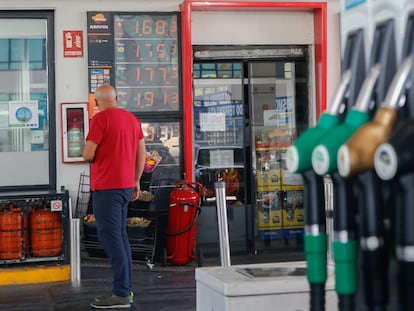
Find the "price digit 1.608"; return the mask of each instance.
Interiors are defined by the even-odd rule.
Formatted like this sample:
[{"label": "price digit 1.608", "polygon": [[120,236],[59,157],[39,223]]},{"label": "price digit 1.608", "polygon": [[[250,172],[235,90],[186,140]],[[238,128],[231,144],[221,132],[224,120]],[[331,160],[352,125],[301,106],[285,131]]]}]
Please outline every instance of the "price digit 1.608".
[{"label": "price digit 1.608", "polygon": [[[148,35],[154,34],[159,35],[165,35],[167,31],[167,21],[163,19],[159,19],[154,21],[153,19],[145,19],[141,21],[139,20],[138,19],[135,23],[135,33],[139,34]],[[176,33],[177,31],[177,25],[175,21],[171,21],[170,26],[170,28],[171,32]]]}]

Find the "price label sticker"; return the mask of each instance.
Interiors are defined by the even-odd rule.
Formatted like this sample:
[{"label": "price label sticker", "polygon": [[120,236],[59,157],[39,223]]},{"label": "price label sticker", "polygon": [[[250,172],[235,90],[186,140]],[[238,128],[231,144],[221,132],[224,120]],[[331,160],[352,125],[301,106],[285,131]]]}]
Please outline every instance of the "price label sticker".
[{"label": "price label sticker", "polygon": [[51,203],[51,211],[53,212],[62,211],[63,209],[63,205],[61,200],[52,200]]}]

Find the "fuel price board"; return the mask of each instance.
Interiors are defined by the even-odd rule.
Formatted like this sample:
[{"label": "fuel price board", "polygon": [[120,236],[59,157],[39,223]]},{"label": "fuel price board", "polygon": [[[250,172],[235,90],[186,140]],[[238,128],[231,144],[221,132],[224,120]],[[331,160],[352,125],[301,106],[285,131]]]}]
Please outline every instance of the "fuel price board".
[{"label": "fuel price board", "polygon": [[[107,53],[112,55],[111,70],[111,84],[116,86],[118,92],[119,104],[132,112],[179,111],[180,95],[180,67],[178,13],[115,13],[111,12],[112,26],[107,28],[112,29],[112,39],[113,53]],[[109,16],[109,12],[103,14]]]}]

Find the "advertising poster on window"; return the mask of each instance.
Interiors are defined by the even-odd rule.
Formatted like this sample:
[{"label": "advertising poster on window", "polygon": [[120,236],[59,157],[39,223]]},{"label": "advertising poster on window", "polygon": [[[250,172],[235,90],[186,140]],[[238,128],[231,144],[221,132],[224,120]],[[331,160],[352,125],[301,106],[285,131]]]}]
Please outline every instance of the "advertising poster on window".
[{"label": "advertising poster on window", "polygon": [[21,128],[39,128],[39,121],[38,102],[30,100],[31,101],[9,101],[9,127],[14,128],[18,127]]}]

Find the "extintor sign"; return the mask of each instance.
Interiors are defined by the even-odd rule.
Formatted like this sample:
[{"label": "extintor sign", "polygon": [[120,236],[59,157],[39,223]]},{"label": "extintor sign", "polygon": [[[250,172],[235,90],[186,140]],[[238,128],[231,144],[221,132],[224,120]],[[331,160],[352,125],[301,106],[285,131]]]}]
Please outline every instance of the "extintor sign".
[{"label": "extintor sign", "polygon": [[64,53],[64,57],[73,57],[71,58],[79,57],[83,57],[83,31],[81,30],[68,30],[63,32]]}]

